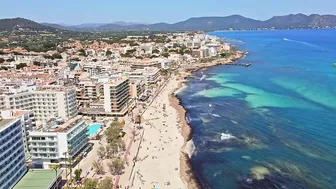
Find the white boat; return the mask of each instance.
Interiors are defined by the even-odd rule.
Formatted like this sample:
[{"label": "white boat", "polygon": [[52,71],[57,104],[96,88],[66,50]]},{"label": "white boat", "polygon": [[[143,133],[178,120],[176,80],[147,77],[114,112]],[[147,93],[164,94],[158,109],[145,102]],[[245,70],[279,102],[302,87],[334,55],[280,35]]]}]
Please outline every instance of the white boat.
[{"label": "white boat", "polygon": [[285,38],[282,40],[289,41],[287,40],[289,39]]}]

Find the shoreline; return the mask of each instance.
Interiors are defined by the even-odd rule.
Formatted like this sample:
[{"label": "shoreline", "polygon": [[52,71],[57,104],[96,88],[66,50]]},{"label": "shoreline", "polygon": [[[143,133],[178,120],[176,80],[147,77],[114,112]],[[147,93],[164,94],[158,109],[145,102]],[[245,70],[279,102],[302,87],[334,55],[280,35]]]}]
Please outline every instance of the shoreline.
[{"label": "shoreline", "polygon": [[191,141],[193,133],[192,131],[192,127],[187,123],[186,117],[187,111],[186,111],[181,103],[181,100],[177,97],[177,93],[179,92],[186,87],[184,84],[184,80],[180,81],[179,82],[178,87],[174,90],[172,94],[170,94],[169,100],[171,105],[178,113],[179,122],[181,126],[181,134],[184,140],[184,144],[182,145],[180,159],[180,174],[188,189],[201,189],[200,184],[197,179],[191,165],[189,156],[186,152],[186,146],[189,141]]},{"label": "shoreline", "polygon": [[190,162],[190,159],[192,154],[192,150],[190,145],[194,145],[192,141],[193,132],[192,128],[188,123],[186,119],[187,115],[187,111],[182,104],[180,98],[176,95],[187,87],[183,84],[190,81],[185,77],[193,77],[195,72],[199,71],[201,69],[206,69],[210,67],[218,66],[219,65],[223,65],[234,62],[240,59],[244,58],[247,53],[243,51],[236,51],[236,53],[230,57],[225,59],[221,58],[222,59],[217,59],[209,63],[199,63],[192,67],[187,69],[182,75],[181,79],[177,79],[179,83],[177,88],[170,94],[169,99],[171,105],[178,113],[179,122],[181,126],[181,134],[184,139],[184,143],[181,149],[180,162],[180,174],[182,179],[185,183],[188,189],[202,189],[201,184],[197,178],[195,173]]},{"label": "shoreline", "polygon": [[195,63],[192,65],[188,65],[184,68],[186,72],[192,72],[190,73],[196,72],[202,69],[208,69],[206,68],[222,65],[229,64],[235,62],[240,59],[243,59],[248,53],[248,52],[237,50],[239,51],[235,51],[235,54],[231,55],[227,58],[219,58],[214,60],[210,62],[202,63]]}]

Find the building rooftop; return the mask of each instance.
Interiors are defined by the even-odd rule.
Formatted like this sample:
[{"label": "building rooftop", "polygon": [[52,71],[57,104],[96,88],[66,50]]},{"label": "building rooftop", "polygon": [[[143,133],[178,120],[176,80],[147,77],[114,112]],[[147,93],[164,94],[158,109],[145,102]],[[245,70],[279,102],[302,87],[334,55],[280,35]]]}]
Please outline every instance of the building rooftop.
[{"label": "building rooftop", "polygon": [[0,130],[4,129],[5,128],[9,125],[16,121],[18,119],[16,118],[12,118],[8,119],[1,119],[0,122]]},{"label": "building rooftop", "polygon": [[111,86],[117,86],[124,82],[125,81],[129,79],[125,78],[120,78],[118,79],[112,80],[107,83],[104,83]]},{"label": "building rooftop", "polygon": [[13,189],[50,189],[56,180],[56,174],[58,179],[59,175],[60,176],[63,171],[62,170],[58,170],[56,173],[55,170],[50,170],[40,169],[38,170],[34,169],[30,169],[21,179],[14,187]]},{"label": "building rooftop", "polygon": [[58,125],[55,127],[49,129],[50,132],[66,132],[70,130],[76,126],[79,125],[77,124],[81,122],[85,119],[81,119],[84,117],[80,115],[77,115],[77,116],[70,119],[64,123],[60,125]]},{"label": "building rooftop", "polygon": [[48,92],[46,91],[55,92],[70,92],[75,90],[75,87],[71,86],[54,85],[43,85],[45,86],[40,86],[38,89],[38,91],[43,91]]}]

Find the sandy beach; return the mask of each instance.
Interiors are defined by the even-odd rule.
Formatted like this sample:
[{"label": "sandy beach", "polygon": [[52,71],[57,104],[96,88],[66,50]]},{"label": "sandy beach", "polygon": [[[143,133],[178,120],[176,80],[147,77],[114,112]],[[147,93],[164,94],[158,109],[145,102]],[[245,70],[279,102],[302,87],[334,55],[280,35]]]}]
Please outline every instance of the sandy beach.
[{"label": "sandy beach", "polygon": [[[131,188],[151,188],[156,187],[162,189],[167,188],[182,189],[187,188],[186,184],[181,177],[180,163],[181,149],[184,143],[184,139],[181,134],[181,126],[179,122],[179,116],[177,111],[170,105],[169,98],[179,85],[179,81],[175,79],[171,79],[166,86],[147,109],[143,116],[142,126],[144,127],[143,136],[141,132],[137,135],[136,139],[141,140],[141,142],[139,150],[133,170],[128,179],[127,174],[122,176],[120,184],[124,186],[127,185]],[[131,149],[131,154],[135,154],[136,147]]]}]

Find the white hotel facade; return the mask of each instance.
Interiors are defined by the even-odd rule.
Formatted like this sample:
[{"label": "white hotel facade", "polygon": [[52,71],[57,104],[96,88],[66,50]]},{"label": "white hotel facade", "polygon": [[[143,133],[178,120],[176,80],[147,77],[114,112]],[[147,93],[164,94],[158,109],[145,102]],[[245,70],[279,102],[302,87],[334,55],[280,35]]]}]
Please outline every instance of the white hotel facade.
[{"label": "white hotel facade", "polygon": [[10,109],[32,110],[34,114],[37,121],[44,121],[54,117],[60,117],[66,119],[77,115],[78,111],[77,110],[76,89],[72,87],[54,86],[54,85],[38,87],[38,88],[34,85],[24,85],[20,86],[16,84],[12,85],[7,84],[0,86],[2,92],[0,95],[0,106]]},{"label": "white hotel facade", "polygon": [[88,147],[88,127],[87,120],[84,119],[83,116],[77,116],[65,122],[61,120],[56,120],[43,128],[42,130],[29,132],[28,144],[29,152],[31,156],[35,168],[39,168],[50,169],[52,165],[60,165],[64,168],[66,164],[68,164],[67,160],[70,156],[75,162],[77,157],[81,155],[84,150]]},{"label": "white hotel facade", "polygon": [[25,162],[25,153],[23,136],[21,118],[14,118],[12,119],[2,119],[0,122],[0,189],[9,189],[13,187],[22,177],[26,173],[27,169]]}]

